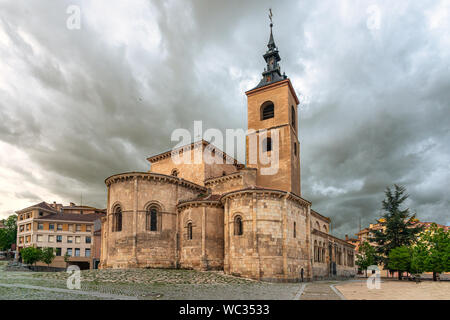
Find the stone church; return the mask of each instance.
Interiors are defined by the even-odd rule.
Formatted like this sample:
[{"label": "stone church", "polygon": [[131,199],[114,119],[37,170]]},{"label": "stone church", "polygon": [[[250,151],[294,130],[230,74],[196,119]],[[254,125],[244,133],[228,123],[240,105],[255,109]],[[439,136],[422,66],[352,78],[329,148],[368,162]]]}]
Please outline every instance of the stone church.
[{"label": "stone church", "polygon": [[[298,138],[298,98],[289,78],[281,73],[279,63],[281,59],[273,37],[271,23],[268,49],[263,56],[267,64],[259,84],[254,88],[246,92],[248,104],[248,133],[246,141],[246,165],[240,163],[217,148],[213,150],[226,160],[223,164],[210,164],[204,161],[191,164],[175,164],[170,151],[149,157],[150,167],[149,172],[132,172],[116,174],[106,179],[107,193],[107,215],[102,220],[102,244],[100,268],[184,268],[202,270],[221,270],[229,274],[260,280],[281,282],[309,280],[336,277],[355,276],[354,246],[330,234],[330,219],[313,210],[309,201],[301,197],[300,170],[300,146]],[[258,161],[253,165],[249,159],[249,139],[265,130],[279,130],[279,169],[276,175],[265,175],[260,172],[264,165]],[[188,152],[203,151],[212,145],[203,140],[191,144]],[[264,152],[272,152],[270,138],[265,138]]]}]

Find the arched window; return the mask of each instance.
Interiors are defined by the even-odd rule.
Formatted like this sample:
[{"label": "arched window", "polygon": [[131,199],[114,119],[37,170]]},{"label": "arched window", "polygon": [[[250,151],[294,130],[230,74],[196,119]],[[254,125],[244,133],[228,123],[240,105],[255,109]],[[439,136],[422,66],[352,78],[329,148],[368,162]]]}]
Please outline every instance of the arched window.
[{"label": "arched window", "polygon": [[274,118],[274,104],[270,101],[266,101],[261,107],[261,120],[265,120],[267,119]]},{"label": "arched window", "polygon": [[222,173],[222,176],[226,176],[226,172],[224,170]]},{"label": "arched window", "polygon": [[268,137],[263,140],[262,145],[263,152],[267,152],[272,150],[272,141],[270,137]]},{"label": "arched window", "polygon": [[113,232],[118,232],[122,231],[122,211],[120,206],[119,206],[115,208],[113,215]]},{"label": "arched window", "polygon": [[293,128],[295,129],[296,127],[296,113],[294,107],[295,106],[291,106],[291,118],[292,116],[291,123]]},{"label": "arched window", "polygon": [[158,212],[158,208],[154,206],[152,206],[147,209],[146,218],[146,230],[153,231],[157,231],[157,224]]},{"label": "arched window", "polygon": [[243,233],[243,225],[241,216],[236,216],[234,220],[234,234],[237,235],[242,235]]},{"label": "arched window", "polygon": [[175,177],[178,177],[179,171],[178,173],[178,169],[174,169],[171,171],[171,175]]},{"label": "arched window", "polygon": [[187,225],[187,238],[188,240],[192,240],[193,238],[192,228],[192,224],[190,221]]},{"label": "arched window", "polygon": [[320,226],[319,222],[316,222],[316,228],[319,232],[321,230],[320,227]]},{"label": "arched window", "polygon": [[324,224],[323,226],[324,232],[327,232],[327,226]]}]

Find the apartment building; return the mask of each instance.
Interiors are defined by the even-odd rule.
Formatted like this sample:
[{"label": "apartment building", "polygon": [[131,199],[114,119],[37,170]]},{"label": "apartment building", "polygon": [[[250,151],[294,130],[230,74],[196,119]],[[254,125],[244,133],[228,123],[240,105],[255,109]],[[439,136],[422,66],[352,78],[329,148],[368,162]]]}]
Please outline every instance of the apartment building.
[{"label": "apartment building", "polygon": [[70,264],[76,264],[83,269],[93,268],[95,265],[93,261],[95,257],[92,253],[96,251],[94,240],[94,224],[99,225],[101,216],[104,216],[104,210],[83,206],[77,206],[73,203],[69,206],[64,206],[55,203],[51,204],[42,202],[15,212],[18,216],[17,225],[18,229],[17,238],[17,245],[19,252],[23,248],[31,246],[42,248],[49,247],[54,248],[56,257],[50,266],[64,268],[68,265],[63,257],[67,255]]}]

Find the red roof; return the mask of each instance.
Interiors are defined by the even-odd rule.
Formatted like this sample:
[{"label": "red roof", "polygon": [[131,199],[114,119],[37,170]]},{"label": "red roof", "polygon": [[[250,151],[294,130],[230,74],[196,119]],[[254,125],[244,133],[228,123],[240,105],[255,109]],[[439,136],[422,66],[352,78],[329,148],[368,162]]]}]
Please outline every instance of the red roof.
[{"label": "red roof", "polygon": [[16,211],[17,213],[30,210],[36,208],[38,208],[50,211],[57,212],[55,209],[50,206],[45,202],[41,202],[41,203],[36,204],[20,210]]},{"label": "red roof", "polygon": [[37,220],[47,220],[68,221],[75,221],[88,222],[92,222],[96,220],[101,218],[105,214],[80,214],[58,213],[54,213],[56,214],[52,214],[41,217],[35,219]]}]

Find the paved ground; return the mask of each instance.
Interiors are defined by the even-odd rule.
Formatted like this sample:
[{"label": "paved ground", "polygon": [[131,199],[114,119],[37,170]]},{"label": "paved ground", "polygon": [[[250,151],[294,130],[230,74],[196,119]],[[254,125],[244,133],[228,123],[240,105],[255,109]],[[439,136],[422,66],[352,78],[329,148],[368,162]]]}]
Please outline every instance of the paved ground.
[{"label": "paved ground", "polygon": [[336,287],[347,299],[364,300],[450,300],[450,282],[448,281],[435,282],[431,281],[423,281],[419,283],[405,280],[401,281],[390,279],[382,279],[379,288],[369,289],[365,280],[357,280],[345,282],[338,285]]},{"label": "paved ground", "polygon": [[252,300],[257,299],[295,299],[299,292],[301,285],[297,283],[289,284],[279,284],[259,282],[230,276],[219,272],[202,272],[187,270],[145,269],[81,271],[81,290],[68,290],[67,285],[68,274],[64,272],[53,273],[39,272],[16,272],[3,270],[5,265],[0,262],[0,299],[73,299],[78,300],[89,299],[126,299],[175,300],[179,299],[194,300],[217,299],[229,299],[233,300],[248,299]]},{"label": "paved ground", "polygon": [[317,282],[306,283],[304,289],[302,293],[298,298],[301,300],[345,300],[344,296],[333,286],[341,282],[335,281],[315,281]]}]

